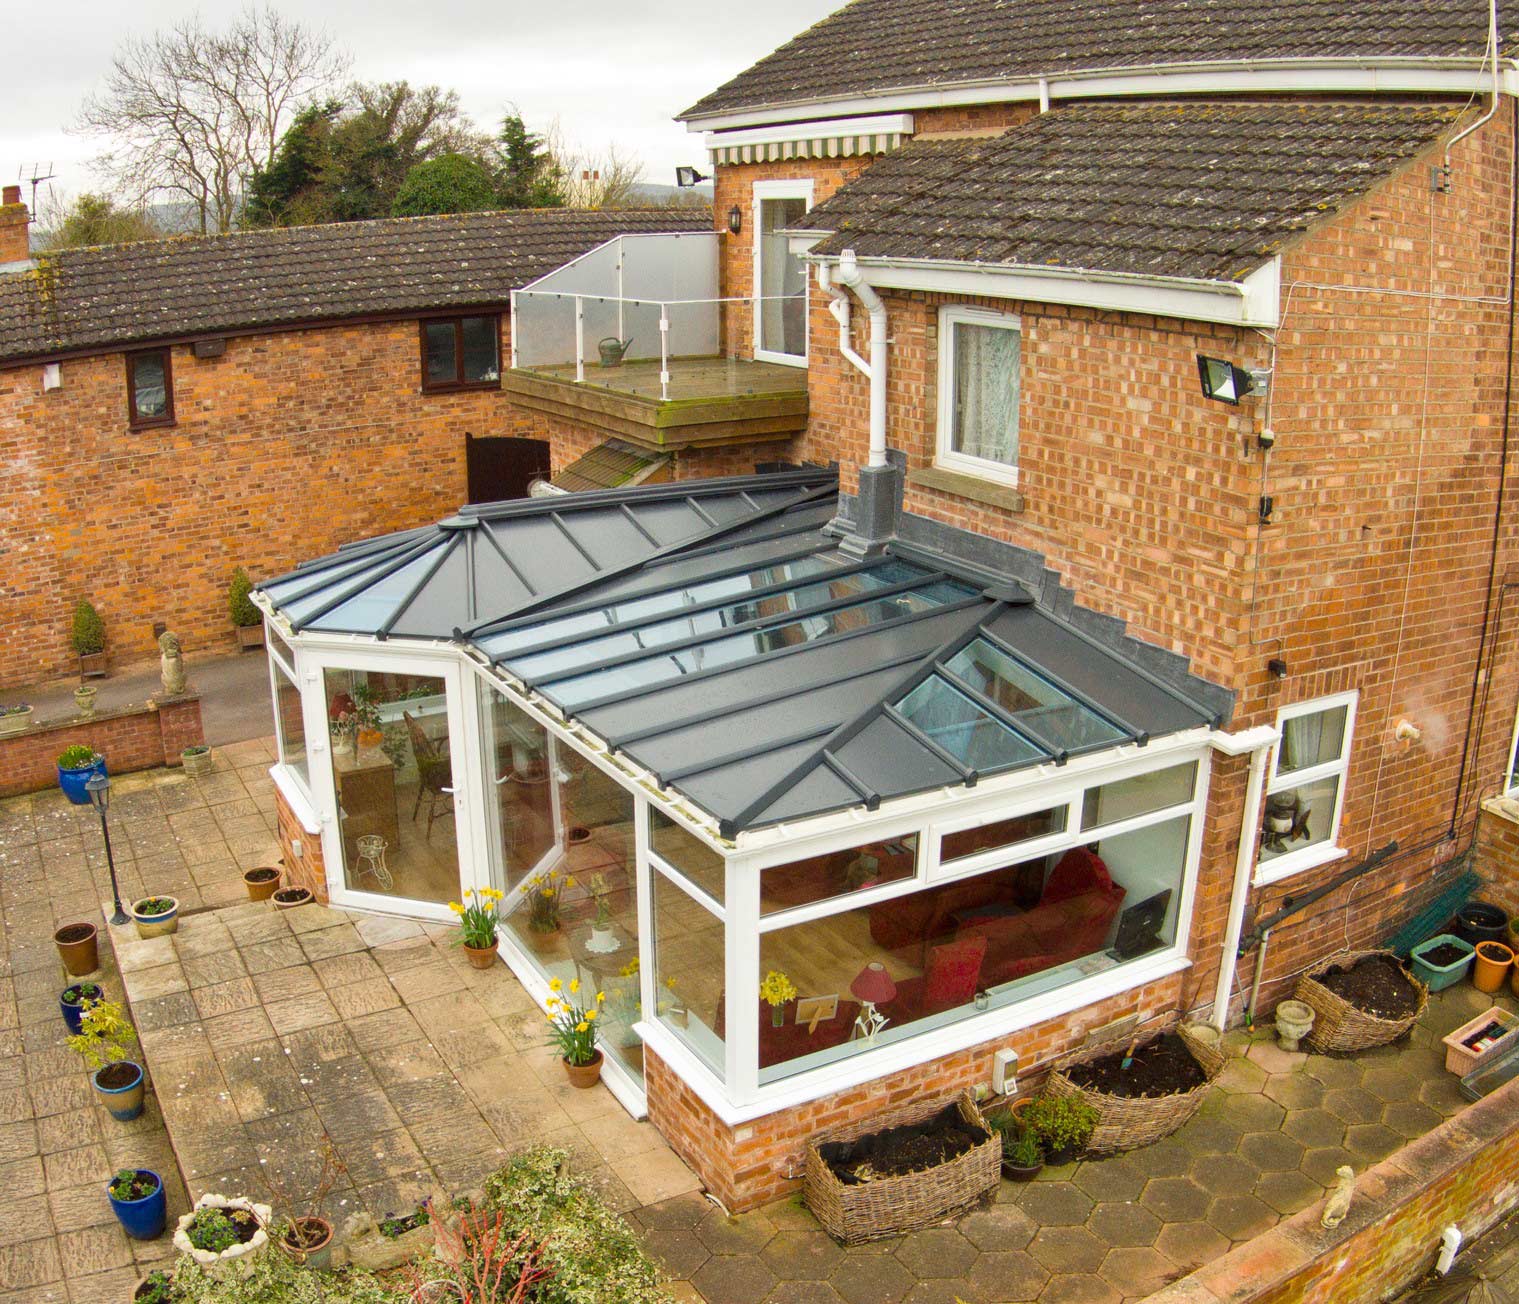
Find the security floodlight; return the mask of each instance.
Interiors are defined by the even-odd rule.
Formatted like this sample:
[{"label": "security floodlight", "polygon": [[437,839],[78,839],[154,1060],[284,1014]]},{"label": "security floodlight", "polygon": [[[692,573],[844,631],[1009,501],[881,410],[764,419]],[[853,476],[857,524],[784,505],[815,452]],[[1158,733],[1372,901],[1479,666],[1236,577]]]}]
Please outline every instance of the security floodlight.
[{"label": "security floodlight", "polygon": [[676,170],[676,179],[678,188],[690,188],[711,178],[700,173],[697,168],[689,166],[678,166]]},{"label": "security floodlight", "polygon": [[1226,360],[1199,355],[1197,361],[1203,397],[1237,406],[1243,398],[1263,395],[1269,387],[1272,372],[1267,368],[1243,369]]}]

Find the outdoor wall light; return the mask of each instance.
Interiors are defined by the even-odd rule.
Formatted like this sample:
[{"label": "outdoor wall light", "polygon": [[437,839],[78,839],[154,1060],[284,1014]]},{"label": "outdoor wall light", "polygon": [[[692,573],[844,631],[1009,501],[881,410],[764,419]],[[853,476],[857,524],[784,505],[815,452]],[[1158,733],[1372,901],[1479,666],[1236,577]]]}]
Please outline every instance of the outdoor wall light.
[{"label": "outdoor wall light", "polygon": [[1283,658],[1270,658],[1267,664],[1268,673],[1275,679],[1282,679],[1286,677],[1289,670],[1288,663]]},{"label": "outdoor wall light", "polygon": [[86,781],[85,788],[91,804],[99,816],[112,889],[114,910],[109,922],[120,927],[130,921],[123,908],[109,835],[107,816],[110,800],[110,780],[105,774],[97,772]]},{"label": "outdoor wall light", "polygon": [[1243,369],[1226,360],[1198,355],[1197,361],[1203,397],[1237,406],[1244,397],[1264,394],[1269,387],[1271,373],[1269,369]]},{"label": "outdoor wall light", "polygon": [[742,209],[736,204],[727,213],[727,229],[731,234],[736,235],[741,234],[743,223]]},{"label": "outdoor wall light", "polygon": [[697,168],[688,166],[677,166],[676,171],[676,183],[679,188],[691,188],[702,182],[710,179],[707,175],[701,174]]}]

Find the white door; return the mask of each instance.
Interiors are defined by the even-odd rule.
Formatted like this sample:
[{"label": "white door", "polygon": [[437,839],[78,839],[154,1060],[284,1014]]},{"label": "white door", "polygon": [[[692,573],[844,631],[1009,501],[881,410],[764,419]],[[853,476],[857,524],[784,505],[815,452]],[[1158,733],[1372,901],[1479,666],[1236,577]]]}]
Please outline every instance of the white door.
[{"label": "white door", "polygon": [[791,251],[784,232],[811,208],[811,182],[757,182],[754,187],[753,237],[755,256],[754,278],[755,296],[755,360],[806,366],[808,331],[808,284],[806,264]]}]

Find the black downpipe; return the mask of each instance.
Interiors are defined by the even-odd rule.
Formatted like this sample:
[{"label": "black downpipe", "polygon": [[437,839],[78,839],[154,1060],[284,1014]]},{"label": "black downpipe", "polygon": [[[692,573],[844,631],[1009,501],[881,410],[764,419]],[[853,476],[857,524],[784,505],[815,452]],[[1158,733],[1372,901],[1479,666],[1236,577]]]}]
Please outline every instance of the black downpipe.
[{"label": "black downpipe", "polygon": [[1360,862],[1314,890],[1299,896],[1285,898],[1282,908],[1264,920],[1258,920],[1249,933],[1241,937],[1237,952],[1242,956],[1259,943],[1263,935],[1345,884],[1381,866],[1399,851],[1399,842],[1393,841],[1373,852]]}]

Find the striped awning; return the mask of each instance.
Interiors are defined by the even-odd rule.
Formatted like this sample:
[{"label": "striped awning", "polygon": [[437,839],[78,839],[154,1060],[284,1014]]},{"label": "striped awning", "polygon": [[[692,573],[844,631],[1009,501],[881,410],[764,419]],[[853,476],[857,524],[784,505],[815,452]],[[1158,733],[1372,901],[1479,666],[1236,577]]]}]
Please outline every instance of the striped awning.
[{"label": "striped awning", "polygon": [[709,151],[712,163],[716,165],[733,165],[782,161],[794,159],[823,159],[886,154],[898,149],[909,136],[901,132],[887,132],[814,137],[807,139],[713,146]]}]

